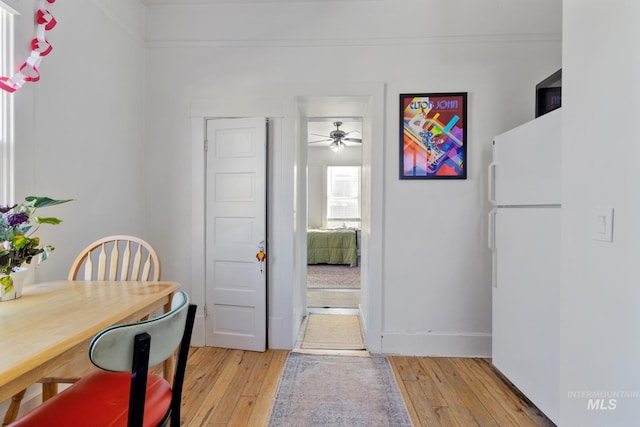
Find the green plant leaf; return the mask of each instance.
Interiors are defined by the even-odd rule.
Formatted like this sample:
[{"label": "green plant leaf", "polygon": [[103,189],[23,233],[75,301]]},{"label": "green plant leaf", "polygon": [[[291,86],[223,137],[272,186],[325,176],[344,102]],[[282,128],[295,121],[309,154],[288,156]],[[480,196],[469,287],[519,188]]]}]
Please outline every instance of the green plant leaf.
[{"label": "green plant leaf", "polygon": [[30,241],[31,240],[23,235],[16,235],[13,240],[13,244],[17,249],[21,249],[25,247]]},{"label": "green plant leaf", "polygon": [[63,221],[62,220],[52,217],[34,217],[35,222],[39,224],[51,224],[55,225],[59,224]]},{"label": "green plant leaf", "polygon": [[37,208],[51,206],[60,204],[68,202],[74,199],[68,199],[60,200],[52,199],[48,197],[43,197],[29,196],[24,199],[28,202],[24,204],[27,206],[32,206]]},{"label": "green plant leaf", "polygon": [[13,281],[11,277],[12,276],[7,275],[5,276],[0,277],[0,284],[2,287],[5,293],[11,292],[13,289]]},{"label": "green plant leaf", "polygon": [[48,258],[50,254],[55,248],[51,245],[47,245],[43,247],[43,251],[40,255],[39,259],[38,260],[38,264],[42,263],[43,262]]}]

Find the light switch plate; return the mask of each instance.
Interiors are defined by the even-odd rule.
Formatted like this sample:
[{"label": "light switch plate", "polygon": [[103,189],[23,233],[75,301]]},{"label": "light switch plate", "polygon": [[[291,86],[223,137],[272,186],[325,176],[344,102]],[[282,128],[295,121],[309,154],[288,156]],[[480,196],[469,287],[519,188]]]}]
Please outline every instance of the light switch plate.
[{"label": "light switch plate", "polygon": [[592,209],[591,222],[591,231],[592,239],[595,240],[608,242],[612,242],[613,238],[613,213],[614,209],[610,207],[595,207]]}]

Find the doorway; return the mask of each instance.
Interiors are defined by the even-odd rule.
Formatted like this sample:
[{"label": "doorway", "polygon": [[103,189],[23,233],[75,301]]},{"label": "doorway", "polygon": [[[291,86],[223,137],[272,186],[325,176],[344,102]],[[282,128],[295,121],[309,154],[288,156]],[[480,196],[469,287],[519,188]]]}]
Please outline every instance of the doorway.
[{"label": "doorway", "polygon": [[362,157],[362,117],[309,117],[306,124],[307,164],[307,229],[306,302],[307,314],[301,331],[300,348],[307,349],[342,350],[365,350],[360,314],[361,288],[361,267],[362,187],[361,183]]}]

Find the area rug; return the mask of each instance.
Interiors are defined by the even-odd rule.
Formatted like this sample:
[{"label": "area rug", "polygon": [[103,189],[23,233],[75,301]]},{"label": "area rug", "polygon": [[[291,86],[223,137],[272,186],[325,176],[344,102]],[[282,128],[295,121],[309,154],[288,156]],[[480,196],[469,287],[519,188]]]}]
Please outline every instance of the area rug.
[{"label": "area rug", "polygon": [[360,300],[360,290],[323,290],[313,289],[307,291],[307,307],[320,308],[358,308]]},{"label": "area rug", "polygon": [[365,349],[364,342],[362,335],[359,316],[355,315],[329,314],[310,314],[308,318],[305,332],[301,348],[308,349],[358,350]]},{"label": "area rug", "polygon": [[360,289],[360,266],[352,267],[345,265],[330,265],[320,264],[318,265],[308,265],[307,272],[307,288],[312,289]]},{"label": "area rug", "polygon": [[313,355],[290,353],[284,367],[268,425],[272,427],[343,426],[347,427],[358,426],[386,426],[401,427],[413,425],[399,390],[389,361],[384,356],[363,357]]}]

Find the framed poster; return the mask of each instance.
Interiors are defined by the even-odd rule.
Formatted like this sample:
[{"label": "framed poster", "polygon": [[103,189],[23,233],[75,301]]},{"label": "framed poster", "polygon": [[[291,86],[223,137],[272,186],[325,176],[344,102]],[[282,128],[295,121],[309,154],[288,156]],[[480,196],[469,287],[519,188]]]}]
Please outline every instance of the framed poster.
[{"label": "framed poster", "polygon": [[400,179],[467,179],[467,147],[466,143],[467,123],[466,105],[467,97],[467,92],[451,93],[400,94]]}]

